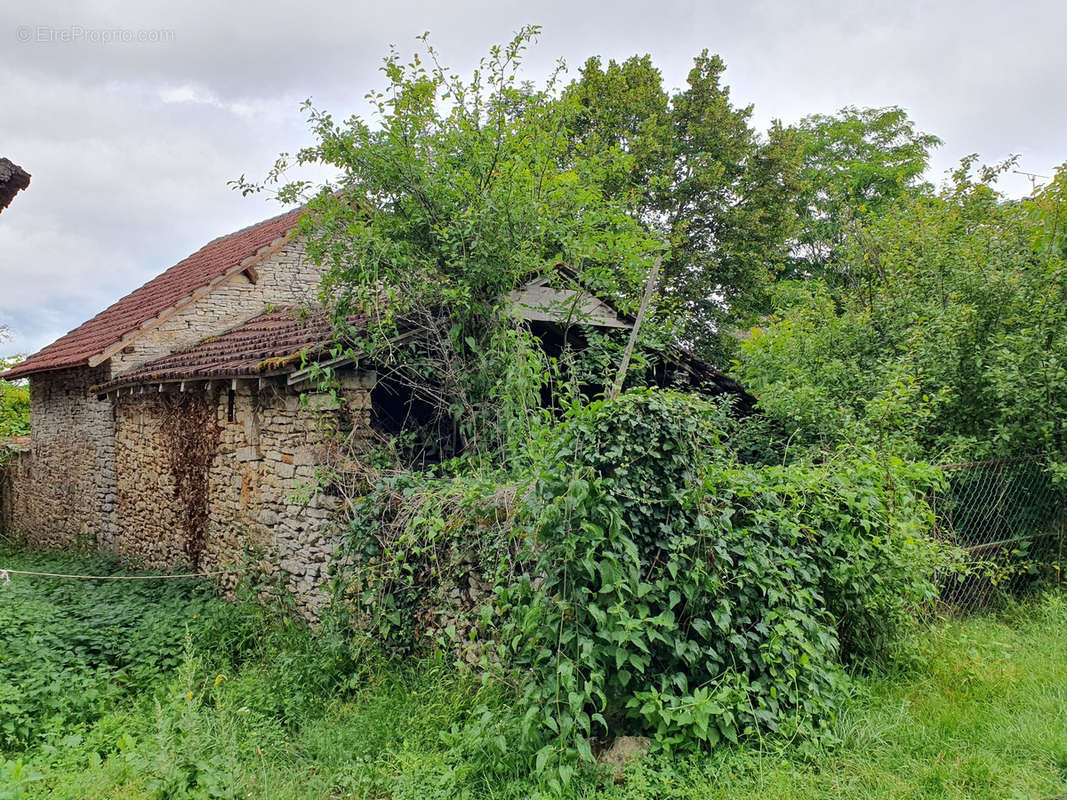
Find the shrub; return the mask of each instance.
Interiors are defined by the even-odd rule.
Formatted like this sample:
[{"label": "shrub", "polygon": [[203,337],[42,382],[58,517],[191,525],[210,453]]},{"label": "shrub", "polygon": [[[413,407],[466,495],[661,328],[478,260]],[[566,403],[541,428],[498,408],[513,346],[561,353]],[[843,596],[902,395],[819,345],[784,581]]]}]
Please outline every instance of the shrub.
[{"label": "shrub", "polygon": [[840,707],[845,677],[841,661],[877,657],[899,627],[934,597],[933,574],[941,554],[924,533],[930,518],[922,495],[934,475],[930,469],[853,454],[826,463],[768,467],[738,465],[721,442],[717,425],[721,412],[708,402],[674,392],[640,391],[580,409],[553,433],[535,483],[526,577],[501,592],[505,616],[499,652],[523,673],[522,733],[526,747],[538,747],[538,766],[559,762],[564,780],[573,761],[592,759],[593,737],[627,733],[651,733],[666,746],[716,742],[769,731],[818,737]]},{"label": "shrub", "polygon": [[497,588],[463,613],[446,610],[456,622],[453,645],[470,661],[472,641],[485,669],[519,691],[516,715],[472,723],[470,745],[491,740],[510,754],[525,753],[539,770],[553,765],[552,780],[564,783],[579,760],[591,761],[596,740],[620,734],[650,734],[666,747],[708,746],[768,732],[810,739],[823,735],[845,697],[846,667],[880,658],[905,626],[935,597],[934,574],[946,557],[926,534],[931,518],[924,496],[940,475],[936,469],[861,452],[842,452],[823,462],[765,463],[778,446],[772,429],[730,418],[723,404],[676,392],[635,389],[613,400],[575,406],[530,442],[526,471],[393,476],[379,481],[355,506],[347,556],[354,570],[338,576],[339,597],[396,652],[410,654],[465,580],[462,570],[475,571],[478,585],[495,582]]},{"label": "shrub", "polygon": [[[0,380],[0,437],[27,435],[30,431],[30,402],[29,387],[23,382],[18,384]],[[17,356],[12,358],[0,358],[0,373],[14,366],[22,359]],[[0,341],[4,337],[0,328]]]}]

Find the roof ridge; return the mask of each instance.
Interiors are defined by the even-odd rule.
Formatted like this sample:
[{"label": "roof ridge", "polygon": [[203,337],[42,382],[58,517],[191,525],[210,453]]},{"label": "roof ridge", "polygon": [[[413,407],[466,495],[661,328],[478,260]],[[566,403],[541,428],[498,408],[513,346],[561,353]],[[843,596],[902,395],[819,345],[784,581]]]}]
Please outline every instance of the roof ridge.
[{"label": "roof ridge", "polygon": [[218,236],[210,240],[177,263],[180,263],[186,259],[207,247],[230,238],[247,232],[252,229],[278,220],[298,210],[302,210],[306,209],[306,204],[280,212],[275,215],[247,225],[242,228]]}]

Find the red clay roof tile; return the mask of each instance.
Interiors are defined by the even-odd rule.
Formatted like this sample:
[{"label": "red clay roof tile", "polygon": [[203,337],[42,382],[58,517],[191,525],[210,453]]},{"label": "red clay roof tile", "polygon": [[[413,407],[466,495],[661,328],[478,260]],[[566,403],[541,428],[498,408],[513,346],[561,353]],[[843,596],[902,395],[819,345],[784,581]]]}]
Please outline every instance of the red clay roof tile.
[{"label": "red clay roof tile", "polygon": [[6,379],[21,378],[40,372],[84,365],[92,357],[99,354],[148,321],[180,303],[196,291],[287,234],[295,227],[303,209],[298,208],[214,240],[94,317],[0,376]]},{"label": "red clay roof tile", "polygon": [[[262,314],[218,336],[209,338],[196,345],[160,358],[119,376],[96,389],[100,394],[122,386],[183,380],[272,374],[290,371],[300,365],[303,353],[313,357],[322,354],[334,341],[333,329],[323,310],[298,310],[287,308]],[[349,326],[358,327],[366,324],[367,316],[355,316],[348,320]]]}]

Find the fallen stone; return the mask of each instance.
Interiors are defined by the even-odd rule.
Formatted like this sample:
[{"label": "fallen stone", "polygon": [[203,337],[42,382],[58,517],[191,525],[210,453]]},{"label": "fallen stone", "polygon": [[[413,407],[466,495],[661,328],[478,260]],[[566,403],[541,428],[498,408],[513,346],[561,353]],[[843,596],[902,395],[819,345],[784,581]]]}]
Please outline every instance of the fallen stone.
[{"label": "fallen stone", "polygon": [[640,761],[644,758],[648,751],[650,744],[649,738],[637,736],[621,736],[615,738],[611,745],[599,753],[596,760],[599,764],[611,766],[615,766],[614,778],[617,783],[622,780],[624,767],[628,763]]}]

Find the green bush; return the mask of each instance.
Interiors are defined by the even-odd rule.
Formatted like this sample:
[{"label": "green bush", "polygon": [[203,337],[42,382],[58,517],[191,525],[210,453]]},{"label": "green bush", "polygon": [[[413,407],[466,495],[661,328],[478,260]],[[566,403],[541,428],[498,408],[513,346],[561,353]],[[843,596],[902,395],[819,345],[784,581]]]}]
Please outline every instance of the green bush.
[{"label": "green bush", "polygon": [[952,462],[1039,452],[1061,460],[1067,446],[1067,334],[1067,262],[1062,232],[1067,214],[1067,169],[1059,169],[1050,184],[1026,201],[1010,202],[995,190],[994,179],[1011,164],[974,170],[974,158],[967,158],[939,194],[922,192],[856,224],[840,244],[835,281],[812,279],[779,282],[774,289],[775,311],[740,341],[734,375],[760,399],[760,409],[790,433],[794,448],[836,446],[842,442],[862,443],[912,458]]},{"label": "green bush", "polygon": [[940,470],[865,451],[843,451],[829,457],[770,463],[784,454],[780,434],[762,419],[732,419],[725,404],[678,392],[634,389],[614,400],[574,406],[530,441],[524,469],[486,473],[453,464],[454,475],[403,473],[378,480],[355,505],[346,555],[354,569],[339,572],[337,610],[345,606],[394,653],[410,654],[438,640],[426,635],[425,622],[447,605],[474,562],[479,583],[495,582],[497,589],[473,609],[453,609],[457,632],[452,644],[469,660],[472,650],[481,653],[483,667],[519,692],[518,715],[480,715],[454,747],[497,743],[500,756],[526,758],[558,782],[566,782],[578,761],[591,761],[596,740],[623,734],[650,734],[666,747],[706,746],[768,733],[811,740],[822,735],[842,705],[849,669],[879,660],[936,595],[934,577],[949,557],[927,534],[932,518],[924,497],[940,479]]},{"label": "green bush", "polygon": [[[30,432],[30,402],[29,387],[25,383],[17,384],[6,381],[0,380],[0,437],[25,435]],[[14,366],[20,361],[21,357],[17,356],[12,358],[0,358],[0,373]],[[0,330],[0,339],[2,339],[2,330]]]},{"label": "green bush", "polygon": [[537,766],[559,763],[564,781],[575,761],[592,759],[593,738],[626,733],[651,733],[664,745],[712,744],[769,731],[817,738],[837,712],[843,697],[843,661],[878,657],[902,625],[934,597],[933,573],[942,556],[925,534],[931,517],[921,495],[935,478],[932,469],[853,454],[824,463],[769,467],[738,465],[717,433],[722,411],[706,401],[674,392],[638,391],[579,410],[553,433],[535,483],[526,577],[500,593],[505,617],[498,653],[523,674],[522,732],[525,748],[538,747]]}]

